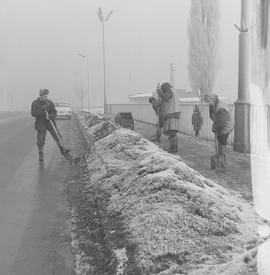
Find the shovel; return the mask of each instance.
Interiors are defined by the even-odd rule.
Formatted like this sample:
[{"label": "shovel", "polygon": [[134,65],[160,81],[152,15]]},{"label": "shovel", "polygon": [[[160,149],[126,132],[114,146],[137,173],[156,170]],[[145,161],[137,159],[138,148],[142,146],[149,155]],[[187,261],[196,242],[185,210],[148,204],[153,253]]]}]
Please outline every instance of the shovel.
[{"label": "shovel", "polygon": [[160,132],[160,107],[158,107],[157,112],[158,121],[157,122],[156,135],[156,139],[158,142],[159,144],[160,140],[160,135],[161,137]]},{"label": "shovel", "polygon": [[62,150],[61,152],[65,158],[69,161],[72,166],[74,166],[74,158],[69,154],[70,150],[64,148],[64,146],[61,138],[60,137],[58,132],[55,126],[52,121],[49,117],[49,115],[47,111],[45,110],[46,117],[47,119],[50,123],[54,131],[55,132],[58,139],[62,148],[63,148],[63,152]]},{"label": "shovel", "polygon": [[220,163],[218,153],[218,143],[217,136],[215,133],[215,155],[213,156],[211,156],[211,169],[219,168],[220,167]]}]

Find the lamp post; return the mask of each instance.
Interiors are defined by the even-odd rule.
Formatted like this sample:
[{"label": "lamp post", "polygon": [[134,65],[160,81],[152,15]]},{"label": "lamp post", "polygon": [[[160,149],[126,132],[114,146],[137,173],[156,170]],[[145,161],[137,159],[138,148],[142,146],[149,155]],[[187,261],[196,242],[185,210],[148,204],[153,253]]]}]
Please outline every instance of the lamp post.
[{"label": "lamp post", "polygon": [[89,83],[89,61],[87,56],[80,53],[78,53],[78,57],[79,56],[86,59],[87,65],[87,99],[88,107],[88,111],[90,111],[90,98]]},{"label": "lamp post", "polygon": [[113,10],[110,11],[104,19],[103,13],[101,8],[99,8],[97,12],[98,17],[99,19],[102,24],[102,30],[103,48],[103,59],[104,83],[104,113],[107,113],[107,103],[106,86],[106,69],[105,52],[105,22],[108,21],[108,20],[111,15],[113,11]]},{"label": "lamp post", "polygon": [[241,0],[241,24],[239,28],[236,24],[235,26],[239,31],[239,44],[238,77],[238,98],[235,104],[235,129],[234,142],[233,149],[238,152],[249,153],[250,151],[250,93],[249,89],[250,79],[250,46],[249,15],[250,11],[249,0]]}]

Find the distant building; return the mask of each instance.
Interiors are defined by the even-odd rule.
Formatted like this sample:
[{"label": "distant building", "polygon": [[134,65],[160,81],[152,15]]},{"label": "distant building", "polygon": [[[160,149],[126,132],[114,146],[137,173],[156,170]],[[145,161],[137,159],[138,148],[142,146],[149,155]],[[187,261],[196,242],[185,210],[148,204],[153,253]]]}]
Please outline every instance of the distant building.
[{"label": "distant building", "polygon": [[[200,99],[197,94],[193,93],[194,92],[187,91],[184,89],[175,89],[176,96],[179,98],[179,102],[184,103],[191,103],[200,102]],[[154,92],[140,93],[134,94],[129,96],[129,99],[130,103],[149,103],[148,100],[151,96],[157,97],[157,95],[156,91],[152,91]]]}]

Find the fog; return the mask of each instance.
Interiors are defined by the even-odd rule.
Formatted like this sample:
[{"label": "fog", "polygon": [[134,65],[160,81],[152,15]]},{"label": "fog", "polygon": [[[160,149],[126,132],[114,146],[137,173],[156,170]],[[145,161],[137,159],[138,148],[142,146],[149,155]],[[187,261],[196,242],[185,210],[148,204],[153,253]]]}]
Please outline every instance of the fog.
[{"label": "fog", "polygon": [[[2,0],[0,15],[0,88],[8,94],[13,108],[29,108],[32,100],[37,98],[39,88],[49,88],[52,100],[62,99],[71,101],[74,106],[80,104],[74,89],[80,84],[87,90],[87,63],[85,58],[79,57],[78,53],[85,55],[89,61],[90,99],[91,106],[103,105],[103,82],[102,27],[96,13],[100,6],[105,15],[113,8],[113,13],[105,25],[107,88],[107,101],[111,103],[126,102],[130,93],[149,92],[154,90],[158,82],[169,81],[169,67],[172,62],[175,68],[174,79],[175,87],[190,90],[187,67],[188,59],[188,47],[187,24],[189,16],[190,0],[65,0]],[[235,100],[237,93],[238,32],[233,27],[234,23],[240,24],[240,0],[220,0],[220,10],[221,16],[220,26],[219,69],[215,89]]]}]

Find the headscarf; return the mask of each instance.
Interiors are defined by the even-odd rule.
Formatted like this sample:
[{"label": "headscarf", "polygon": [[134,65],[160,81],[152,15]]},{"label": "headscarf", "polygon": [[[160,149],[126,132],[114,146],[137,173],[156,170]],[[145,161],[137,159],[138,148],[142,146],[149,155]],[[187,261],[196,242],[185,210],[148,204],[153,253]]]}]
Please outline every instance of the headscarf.
[{"label": "headscarf", "polygon": [[215,94],[205,94],[204,97],[204,101],[211,105],[215,107],[217,104],[219,100],[217,95]]},{"label": "headscarf", "polygon": [[167,88],[173,88],[171,84],[167,82],[166,82],[162,84],[161,87],[162,91],[165,92]]}]

